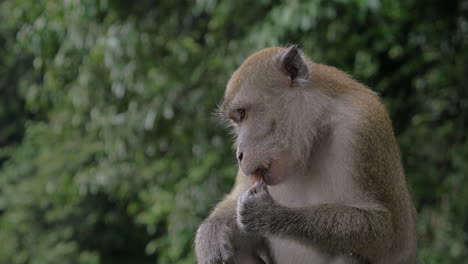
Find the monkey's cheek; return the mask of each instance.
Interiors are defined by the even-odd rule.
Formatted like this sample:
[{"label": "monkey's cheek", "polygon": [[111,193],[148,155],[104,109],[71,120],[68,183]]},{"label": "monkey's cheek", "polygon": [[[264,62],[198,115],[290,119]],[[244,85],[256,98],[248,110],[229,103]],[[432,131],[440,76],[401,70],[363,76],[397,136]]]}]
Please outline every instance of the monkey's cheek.
[{"label": "monkey's cheek", "polygon": [[286,164],[283,163],[279,161],[272,163],[271,169],[269,171],[264,177],[264,180],[267,185],[276,185],[282,183],[286,178]]},{"label": "monkey's cheek", "polygon": [[276,185],[281,183],[285,181],[288,174],[288,169],[290,166],[290,161],[291,157],[290,153],[286,152],[282,152],[277,159],[276,159],[271,162],[271,166],[269,172],[265,175],[264,179],[266,184],[269,185]]}]

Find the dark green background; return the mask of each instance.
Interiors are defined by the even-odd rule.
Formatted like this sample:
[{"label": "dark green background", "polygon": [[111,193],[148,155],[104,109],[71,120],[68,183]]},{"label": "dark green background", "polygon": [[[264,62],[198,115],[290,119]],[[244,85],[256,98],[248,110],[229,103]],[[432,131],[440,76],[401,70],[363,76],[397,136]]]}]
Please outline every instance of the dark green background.
[{"label": "dark green background", "polygon": [[18,264],[23,263],[51,264],[76,263],[194,263],[193,234],[210,209],[232,185],[236,168],[229,134],[211,119],[211,114],[222,97],[225,84],[233,70],[250,54],[264,47],[294,43],[303,47],[306,54],[315,61],[339,67],[381,94],[393,120],[414,201],[419,213],[418,228],[420,236],[419,263],[465,263],[468,259],[468,67],[468,1],[409,0],[237,1],[198,0],[190,1],[7,0],[0,3],[0,263]]}]

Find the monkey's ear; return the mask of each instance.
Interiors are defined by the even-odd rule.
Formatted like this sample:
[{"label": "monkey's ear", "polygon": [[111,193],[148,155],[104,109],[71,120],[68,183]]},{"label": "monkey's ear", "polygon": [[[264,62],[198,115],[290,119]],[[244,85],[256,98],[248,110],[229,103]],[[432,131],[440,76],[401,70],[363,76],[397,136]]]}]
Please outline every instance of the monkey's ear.
[{"label": "monkey's ear", "polygon": [[290,46],[281,57],[281,66],[284,71],[289,77],[292,82],[292,84],[297,83],[297,80],[308,80],[308,69],[306,64],[302,58],[299,49],[295,46]]}]

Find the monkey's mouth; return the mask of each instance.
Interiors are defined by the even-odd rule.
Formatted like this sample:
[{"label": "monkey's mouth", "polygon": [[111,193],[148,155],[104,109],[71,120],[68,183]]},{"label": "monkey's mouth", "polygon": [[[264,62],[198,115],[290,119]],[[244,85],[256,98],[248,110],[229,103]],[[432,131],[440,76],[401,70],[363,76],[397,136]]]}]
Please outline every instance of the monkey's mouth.
[{"label": "monkey's mouth", "polygon": [[254,173],[250,175],[252,185],[259,181],[263,182],[267,182],[268,180],[269,173],[271,168],[271,164],[264,162],[262,162],[262,165],[257,168],[254,172]]},{"label": "monkey's mouth", "polygon": [[268,163],[263,163],[257,168],[253,174],[252,181],[252,185],[259,181],[263,182],[267,185],[272,186],[279,184],[283,182],[287,179],[287,173],[288,168],[287,155],[285,155],[281,158],[272,160]]}]

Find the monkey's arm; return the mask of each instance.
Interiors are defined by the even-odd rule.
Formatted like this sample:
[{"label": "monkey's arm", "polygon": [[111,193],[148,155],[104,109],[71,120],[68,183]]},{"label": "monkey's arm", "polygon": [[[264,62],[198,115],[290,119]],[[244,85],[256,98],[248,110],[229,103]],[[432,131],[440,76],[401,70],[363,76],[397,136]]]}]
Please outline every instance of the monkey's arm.
[{"label": "monkey's arm", "polygon": [[276,219],[285,219],[286,223],[282,223],[273,219],[270,233],[295,239],[307,239],[333,253],[357,254],[367,259],[373,259],[373,256],[377,256],[382,255],[382,252],[389,249],[389,243],[381,244],[386,241],[391,241],[392,227],[390,214],[387,209],[379,208],[361,208],[350,206],[335,204],[326,204],[306,208],[294,209],[284,207],[280,211],[282,216]]},{"label": "monkey's arm", "polygon": [[246,180],[247,176],[242,178],[239,171],[235,185],[231,192],[220,202],[216,206],[208,218],[203,221],[197,231],[195,241],[195,250],[198,262],[199,264],[224,263],[232,263],[234,258],[233,235],[239,231],[236,222],[236,213],[237,199],[242,192],[248,188]]},{"label": "monkey's arm", "polygon": [[328,204],[318,205],[302,208],[289,208],[274,201],[265,187],[259,189],[256,184],[254,192],[245,192],[239,199],[240,207],[238,211],[238,222],[243,229],[250,232],[259,232],[309,243],[314,246],[318,246],[333,254],[344,254],[357,255],[369,260],[382,255],[391,245],[393,230],[390,211],[376,204],[359,207],[336,204]]}]

